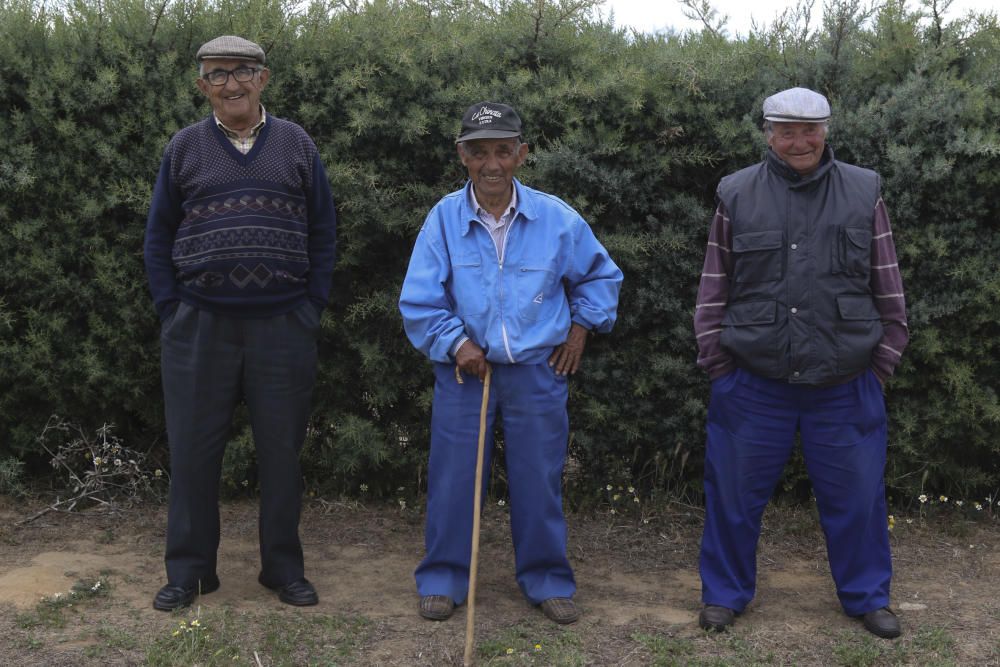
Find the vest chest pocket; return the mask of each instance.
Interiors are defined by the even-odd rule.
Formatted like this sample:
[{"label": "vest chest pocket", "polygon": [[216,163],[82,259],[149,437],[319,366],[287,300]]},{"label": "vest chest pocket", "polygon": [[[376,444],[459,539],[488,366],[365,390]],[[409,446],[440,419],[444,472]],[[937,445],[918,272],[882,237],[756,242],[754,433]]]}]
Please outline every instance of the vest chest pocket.
[{"label": "vest chest pocket", "polygon": [[749,232],[733,236],[733,280],[737,283],[751,283],[777,281],[783,277],[783,232],[779,230]]},{"label": "vest chest pocket", "polygon": [[854,227],[838,227],[837,232],[837,240],[834,245],[833,272],[851,276],[867,276],[870,271],[870,251],[872,239],[872,233],[870,228]]}]

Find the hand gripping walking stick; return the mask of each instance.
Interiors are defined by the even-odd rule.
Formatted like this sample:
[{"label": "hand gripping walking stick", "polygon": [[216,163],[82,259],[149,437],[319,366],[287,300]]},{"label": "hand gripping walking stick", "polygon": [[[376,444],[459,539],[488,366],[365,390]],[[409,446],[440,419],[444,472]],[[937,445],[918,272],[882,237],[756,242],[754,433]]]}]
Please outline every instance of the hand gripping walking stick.
[{"label": "hand gripping walking stick", "polygon": [[[491,377],[491,367],[487,364],[486,373],[484,378],[479,430],[475,478],[473,506],[473,523],[467,606],[467,619],[464,661],[464,666],[469,667],[473,664],[475,595],[478,565],[482,482],[484,462],[484,453],[486,430],[486,423]],[[456,376],[461,380],[456,367]]]}]

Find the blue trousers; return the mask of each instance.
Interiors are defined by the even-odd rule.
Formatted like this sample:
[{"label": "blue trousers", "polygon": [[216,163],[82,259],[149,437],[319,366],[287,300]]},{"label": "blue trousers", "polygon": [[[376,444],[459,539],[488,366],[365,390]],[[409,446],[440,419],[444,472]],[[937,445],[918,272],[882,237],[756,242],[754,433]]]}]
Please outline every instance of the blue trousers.
[{"label": "blue trousers", "polygon": [[[561,481],[568,441],[567,382],[544,363],[536,365],[494,365],[488,407],[483,486],[484,494],[493,447],[492,431],[499,411],[503,428],[509,488],[512,538],[515,552],[516,579],[524,595],[534,605],[552,597],[572,597],[576,589],[573,573],[566,556],[567,530],[562,508]],[[435,364],[435,377],[425,539],[426,555],[414,573],[419,595],[447,595],[459,604],[466,599],[468,591],[476,459],[483,386],[474,376],[463,375],[464,384],[457,384],[453,365]]]},{"label": "blue trousers", "polygon": [[742,611],[755,594],[756,554],[763,511],[777,485],[799,432],[826,542],[829,562],[841,604],[847,615],[857,616],[887,605],[892,571],[884,485],[887,439],[885,406],[880,384],[871,370],[848,382],[830,387],[799,386],[759,377],[741,369],[713,381],[708,416],[705,474],[706,516],[700,559],[703,603]]},{"label": "blue trousers", "polygon": [[282,586],[304,576],[303,552],[298,532],[303,484],[298,457],[305,437],[316,370],[319,316],[312,304],[307,302],[291,313],[267,319],[239,319],[218,315],[181,303],[161,330],[161,362],[171,473],[165,562],[169,584],[189,586],[216,574],[220,529],[218,502],[221,469],[234,411],[240,400],[247,405],[256,448],[260,497],[259,532],[262,581],[270,586]]}]

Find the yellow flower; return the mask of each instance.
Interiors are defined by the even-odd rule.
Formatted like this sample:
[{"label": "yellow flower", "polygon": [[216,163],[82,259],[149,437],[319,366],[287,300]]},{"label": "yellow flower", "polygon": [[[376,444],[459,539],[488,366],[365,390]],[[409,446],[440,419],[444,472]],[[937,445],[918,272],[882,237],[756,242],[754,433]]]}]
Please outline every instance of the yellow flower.
[{"label": "yellow flower", "polygon": [[196,619],[191,622],[191,626],[194,627],[199,627],[200,625],[200,621],[197,619]]},{"label": "yellow flower", "polygon": [[609,483],[606,487],[607,492],[608,491],[612,491],[613,490],[613,486],[610,484]]},{"label": "yellow flower", "polygon": [[176,637],[177,636],[181,633],[180,632],[179,630],[175,630],[172,634],[172,636]]},{"label": "yellow flower", "polygon": [[631,494],[635,492],[635,488],[633,486],[629,486],[627,490],[629,494],[630,493]]},{"label": "yellow flower", "polygon": [[918,498],[919,502],[922,504],[927,502],[928,498],[925,494],[921,494]]},{"label": "yellow flower", "polygon": [[514,653],[514,649],[512,648],[507,648],[506,650],[506,654],[508,655],[512,655]]},{"label": "yellow flower", "polygon": [[161,477],[163,473],[164,472],[160,469],[156,469],[154,473],[154,476],[157,477]]},{"label": "yellow flower", "polygon": [[895,524],[895,520],[893,515],[888,515],[888,528],[890,531],[893,530]]},{"label": "yellow flower", "polygon": [[540,644],[536,644],[535,643],[534,648],[536,651],[540,651],[542,649],[542,645]]},{"label": "yellow flower", "polygon": [[613,497],[613,501],[617,501],[621,498],[620,494],[615,494]]},{"label": "yellow flower", "polygon": [[942,495],[939,497],[939,501],[942,502],[946,502],[948,501],[948,497],[944,495]]}]

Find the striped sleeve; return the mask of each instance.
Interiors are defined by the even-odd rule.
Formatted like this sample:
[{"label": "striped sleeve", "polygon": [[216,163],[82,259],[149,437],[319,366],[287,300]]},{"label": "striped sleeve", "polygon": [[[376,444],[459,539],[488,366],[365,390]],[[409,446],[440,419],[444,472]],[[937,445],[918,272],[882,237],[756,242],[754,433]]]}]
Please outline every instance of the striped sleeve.
[{"label": "striped sleeve", "polygon": [[871,365],[875,373],[883,382],[892,375],[908,342],[909,334],[907,325],[903,287],[887,211],[883,201],[880,197],[876,204],[873,221],[873,235],[871,249],[871,262],[870,285],[883,327],[884,333],[872,355]]},{"label": "striped sleeve", "polygon": [[694,327],[698,349],[697,365],[707,371],[711,380],[735,370],[735,364],[731,355],[723,349],[721,343],[722,321],[725,313],[729,295],[729,284],[732,267],[731,249],[732,245],[732,230],[725,208],[720,202],[711,223],[703,268],[700,280],[694,317]]}]

